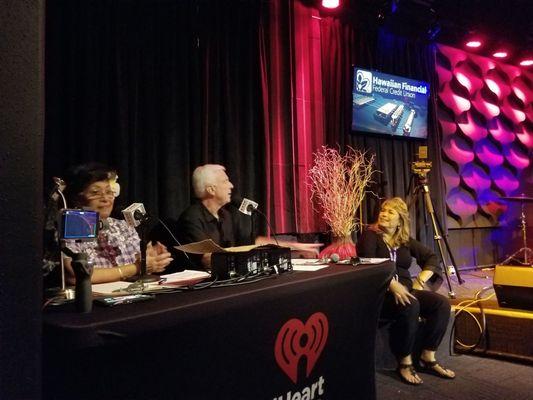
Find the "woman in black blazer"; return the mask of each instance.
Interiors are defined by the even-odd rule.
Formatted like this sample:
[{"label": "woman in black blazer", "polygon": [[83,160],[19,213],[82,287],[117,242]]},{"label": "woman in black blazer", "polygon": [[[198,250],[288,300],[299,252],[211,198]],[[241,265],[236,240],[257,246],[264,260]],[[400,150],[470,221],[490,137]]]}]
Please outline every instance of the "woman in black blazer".
[{"label": "woman in black blazer", "polygon": [[[443,296],[423,288],[428,281],[438,279],[441,272],[438,259],[432,250],[410,237],[409,228],[409,212],[406,204],[401,198],[395,197],[385,201],[382,205],[377,222],[364,232],[357,245],[357,252],[360,257],[370,257],[389,258],[396,263],[396,274],[390,283],[383,305],[381,317],[395,321],[391,324],[391,347],[398,361],[397,371],[403,382],[415,385],[421,384],[422,380],[413,365],[412,354],[420,317],[426,320],[420,360],[421,370],[429,372],[443,378],[452,379],[456,376],[453,371],[440,365],[435,358],[435,353],[444,336],[450,315],[450,306],[448,300]],[[418,276],[412,281],[409,270],[413,256],[422,269]]]}]

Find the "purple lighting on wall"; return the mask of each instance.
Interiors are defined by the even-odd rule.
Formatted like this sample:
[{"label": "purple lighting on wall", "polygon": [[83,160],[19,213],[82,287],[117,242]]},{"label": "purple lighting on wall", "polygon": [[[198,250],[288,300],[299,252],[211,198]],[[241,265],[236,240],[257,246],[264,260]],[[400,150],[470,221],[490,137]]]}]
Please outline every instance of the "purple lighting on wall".
[{"label": "purple lighting on wall", "polygon": [[[516,216],[502,197],[515,195],[524,191],[531,180],[533,137],[533,75],[528,68],[521,68],[493,59],[439,44],[438,49],[440,58],[436,70],[439,79],[438,94],[439,101],[437,115],[442,136],[443,174],[446,187],[447,223],[450,228],[503,226]],[[496,49],[503,51],[503,46]]]}]

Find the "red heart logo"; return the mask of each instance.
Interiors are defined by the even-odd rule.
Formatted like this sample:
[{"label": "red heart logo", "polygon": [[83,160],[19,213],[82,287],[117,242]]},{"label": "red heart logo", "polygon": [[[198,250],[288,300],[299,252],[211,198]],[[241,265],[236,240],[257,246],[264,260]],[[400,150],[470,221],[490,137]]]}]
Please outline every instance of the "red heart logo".
[{"label": "red heart logo", "polygon": [[310,373],[317,361],[326,343],[328,335],[328,320],[325,314],[318,312],[309,317],[308,321],[304,325],[301,320],[293,318],[286,322],[281,328],[277,336],[275,346],[275,357],[279,366],[296,385],[298,372],[298,362],[301,357],[305,356],[307,361],[306,368],[306,377],[309,377]]}]

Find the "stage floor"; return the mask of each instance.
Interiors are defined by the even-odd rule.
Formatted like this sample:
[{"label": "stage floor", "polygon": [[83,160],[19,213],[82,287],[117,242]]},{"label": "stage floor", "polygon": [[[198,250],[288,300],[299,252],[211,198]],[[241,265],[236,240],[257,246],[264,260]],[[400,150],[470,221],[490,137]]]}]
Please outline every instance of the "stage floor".
[{"label": "stage floor", "polygon": [[[450,298],[450,302],[454,307],[456,314],[454,351],[461,353],[468,353],[493,357],[500,357],[527,363],[533,363],[533,311],[499,307],[493,286],[494,268],[476,270],[460,271],[461,277],[465,282],[460,286],[456,276],[451,277],[452,290],[455,294],[455,298]],[[448,297],[449,289],[445,280],[438,292]],[[478,345],[474,346],[479,341]]]}]

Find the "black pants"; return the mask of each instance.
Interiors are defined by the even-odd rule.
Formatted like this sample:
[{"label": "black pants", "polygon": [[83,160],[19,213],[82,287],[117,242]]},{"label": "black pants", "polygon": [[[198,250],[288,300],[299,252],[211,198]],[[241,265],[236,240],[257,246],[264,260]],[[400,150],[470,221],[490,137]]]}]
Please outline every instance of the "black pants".
[{"label": "black pants", "polygon": [[419,316],[425,320],[424,328],[424,332],[421,345],[423,350],[437,350],[444,336],[450,316],[451,308],[447,298],[439,294],[429,291],[424,291],[414,290],[411,292],[417,299],[410,299],[411,303],[404,306],[400,304],[396,304],[393,295],[389,292],[386,294],[380,318],[389,319],[393,321],[390,327],[390,343],[392,351],[397,358],[402,358],[412,353],[419,326]]}]

